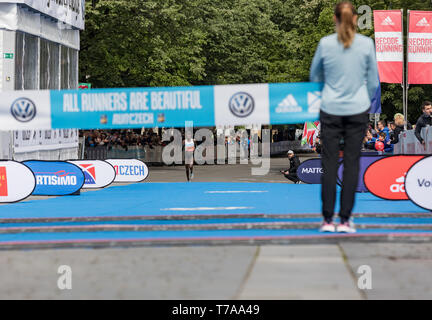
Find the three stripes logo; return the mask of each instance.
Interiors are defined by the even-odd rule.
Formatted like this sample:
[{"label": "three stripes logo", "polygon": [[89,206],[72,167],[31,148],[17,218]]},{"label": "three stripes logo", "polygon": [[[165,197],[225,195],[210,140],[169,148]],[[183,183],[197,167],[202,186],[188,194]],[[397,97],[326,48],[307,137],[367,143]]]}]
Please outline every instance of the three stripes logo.
[{"label": "three stripes logo", "polygon": [[425,17],[422,18],[422,19],[417,22],[416,26],[421,27],[426,27],[430,26],[430,25]]},{"label": "three stripes logo", "polygon": [[387,16],[382,22],[381,25],[387,26],[391,25],[390,26],[396,25],[395,24],[390,17],[391,16]]},{"label": "three stripes logo", "polygon": [[292,94],[287,95],[284,100],[278,104],[278,106],[275,111],[278,113],[298,112],[302,112],[302,110],[301,105],[300,107]]}]

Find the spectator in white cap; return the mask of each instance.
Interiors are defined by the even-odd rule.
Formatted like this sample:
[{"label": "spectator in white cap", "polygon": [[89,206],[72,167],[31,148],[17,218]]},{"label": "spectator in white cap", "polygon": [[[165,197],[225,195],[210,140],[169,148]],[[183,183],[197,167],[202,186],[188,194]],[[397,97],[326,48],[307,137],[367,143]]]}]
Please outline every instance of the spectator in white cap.
[{"label": "spectator in white cap", "polygon": [[290,149],[287,153],[289,161],[290,161],[290,165],[289,169],[284,170],[280,170],[288,180],[292,181],[297,184],[301,182],[300,181],[297,175],[297,170],[300,165],[300,162],[297,156],[295,156],[294,152]]}]

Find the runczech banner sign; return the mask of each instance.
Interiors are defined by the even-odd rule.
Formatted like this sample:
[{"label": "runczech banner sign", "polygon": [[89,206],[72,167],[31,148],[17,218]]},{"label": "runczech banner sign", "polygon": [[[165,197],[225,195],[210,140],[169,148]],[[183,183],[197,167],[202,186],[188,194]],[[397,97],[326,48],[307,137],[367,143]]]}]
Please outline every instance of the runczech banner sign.
[{"label": "runczech banner sign", "polygon": [[321,83],[280,83],[278,84],[258,84],[182,87],[122,88],[114,89],[21,91],[2,92],[0,102],[0,126],[2,130],[63,129],[73,128],[88,129],[136,128],[161,126],[168,127],[184,127],[186,121],[192,121],[195,127],[206,126],[262,124],[286,124],[313,121],[318,120],[321,101]]}]

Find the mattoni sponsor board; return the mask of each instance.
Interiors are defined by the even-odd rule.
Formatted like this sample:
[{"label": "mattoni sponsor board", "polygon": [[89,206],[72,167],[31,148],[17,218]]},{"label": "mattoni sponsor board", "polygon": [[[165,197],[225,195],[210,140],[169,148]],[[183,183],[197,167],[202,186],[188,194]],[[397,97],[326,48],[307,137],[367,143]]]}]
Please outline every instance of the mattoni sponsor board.
[{"label": "mattoni sponsor board", "polygon": [[297,174],[300,180],[305,183],[312,184],[321,184],[321,177],[323,172],[322,167],[321,161],[320,157],[315,159],[310,159],[305,161],[299,166],[297,170]]},{"label": "mattoni sponsor board", "polygon": [[369,192],[380,198],[388,200],[408,200],[405,190],[405,176],[410,167],[415,163],[425,157],[424,156],[414,155],[400,155],[396,156],[385,157],[372,163],[367,169],[364,175],[364,183]]},{"label": "mattoni sponsor board", "polygon": [[103,188],[109,185],[114,182],[116,175],[114,167],[109,163],[105,161],[99,160],[70,160],[69,162],[74,164],[81,168],[84,174],[85,180],[84,184],[82,188],[84,189],[99,188]]},{"label": "mattoni sponsor board", "polygon": [[0,160],[0,203],[8,203],[20,201],[26,198],[31,195],[35,188],[35,176],[31,170],[25,165],[15,161],[4,160]]},{"label": "mattoni sponsor board", "polygon": [[428,157],[421,159],[411,166],[406,175],[405,180],[405,189],[407,196],[412,202],[421,207],[428,210],[432,210],[432,156],[428,156]]},{"label": "mattoni sponsor board", "polygon": [[32,194],[37,195],[54,195],[59,196],[72,194],[81,189],[84,184],[85,179],[83,171],[76,165],[65,161],[52,161],[31,160],[22,162],[33,171],[36,179],[36,187]]},{"label": "mattoni sponsor board", "polygon": [[[364,182],[363,177],[367,169],[371,164],[380,159],[384,157],[382,156],[361,156],[360,159],[360,163],[359,178],[356,190],[358,192],[367,192],[368,190],[365,185]],[[338,172],[338,184],[341,184],[342,179],[343,175],[344,166],[342,161],[339,167]]]},{"label": "mattoni sponsor board", "polygon": [[139,182],[144,181],[147,177],[149,172],[147,165],[143,161],[135,159],[107,159],[106,162],[110,163],[114,167],[116,175],[114,182]]}]

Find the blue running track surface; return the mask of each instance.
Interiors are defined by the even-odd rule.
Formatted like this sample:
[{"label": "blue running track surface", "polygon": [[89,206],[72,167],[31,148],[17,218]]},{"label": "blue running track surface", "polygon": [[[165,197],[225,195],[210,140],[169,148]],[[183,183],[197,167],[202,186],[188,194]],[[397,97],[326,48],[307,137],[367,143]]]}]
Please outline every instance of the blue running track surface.
[{"label": "blue running track surface", "polygon": [[[245,213],[276,214],[321,213],[320,185],[291,184],[247,183],[142,183],[124,186],[116,186],[96,191],[83,192],[80,196],[67,196],[42,200],[27,201],[0,206],[0,219],[36,218],[97,217],[178,215],[215,214],[241,214]],[[428,213],[428,211],[418,207],[409,201],[387,201],[378,198],[369,193],[358,193],[354,213]]]},{"label": "blue running track surface", "polygon": [[[78,196],[68,196],[38,200],[33,200],[0,206],[0,247],[19,246],[34,244],[73,245],[86,242],[97,243],[139,243],[187,241],[229,240],[231,241],[297,239],[341,238],[359,239],[369,237],[421,238],[432,239],[432,214],[408,201],[388,201],[380,199],[368,193],[357,194],[354,213],[367,215],[363,217],[355,217],[355,223],[366,225],[353,235],[339,234],[323,234],[314,229],[295,228],[285,229],[236,229],[234,224],[243,223],[321,223],[320,185],[253,183],[140,183],[123,186],[114,186],[100,190],[85,192]],[[149,226],[178,225],[180,230],[147,231],[113,230],[90,231],[92,227],[101,225],[114,226]],[[20,228],[44,227],[37,232],[33,230],[8,232],[8,228]],[[210,231],[211,224],[228,224],[231,228]],[[82,230],[56,231],[55,227],[78,227],[89,227]],[[203,226],[204,230],[187,230],[180,227],[189,225]],[[91,219],[91,221],[49,221],[56,219]],[[390,214],[390,217],[368,217],[367,214]],[[259,214],[278,215],[277,217],[252,217]],[[410,225],[409,230],[402,227],[396,229],[393,225]],[[379,228],[368,229],[367,225],[379,225]],[[315,214],[315,217],[305,217],[304,214]],[[192,219],[181,220],[186,216]]]}]

